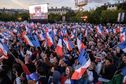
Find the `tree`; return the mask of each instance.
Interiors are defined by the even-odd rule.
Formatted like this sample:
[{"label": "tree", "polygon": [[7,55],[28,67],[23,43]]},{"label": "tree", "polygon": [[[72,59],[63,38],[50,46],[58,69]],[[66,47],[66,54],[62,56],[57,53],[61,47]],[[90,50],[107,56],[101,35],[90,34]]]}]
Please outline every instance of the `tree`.
[{"label": "tree", "polygon": [[59,14],[54,14],[52,13],[48,15],[48,20],[52,22],[62,21],[60,20],[62,20],[62,16]]},{"label": "tree", "polygon": [[117,21],[118,14],[118,10],[103,10],[101,14],[101,22],[104,23],[108,23],[108,22],[112,23],[116,23]]}]

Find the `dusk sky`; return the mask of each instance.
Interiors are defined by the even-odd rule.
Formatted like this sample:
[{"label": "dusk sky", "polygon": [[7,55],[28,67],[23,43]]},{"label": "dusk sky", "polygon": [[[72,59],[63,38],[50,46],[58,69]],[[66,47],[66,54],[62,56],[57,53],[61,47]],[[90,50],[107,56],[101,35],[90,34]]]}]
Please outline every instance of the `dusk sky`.
[{"label": "dusk sky", "polygon": [[[0,8],[7,8],[22,9],[28,9],[28,6],[32,5],[37,4],[49,3],[48,6],[51,7],[58,7],[58,8],[62,6],[67,7],[65,6],[70,7],[72,7],[72,9],[76,9],[74,0],[0,0]],[[86,5],[84,9],[90,10],[89,9],[95,8],[107,2],[115,3],[116,0],[87,0],[89,1],[88,5]]]}]

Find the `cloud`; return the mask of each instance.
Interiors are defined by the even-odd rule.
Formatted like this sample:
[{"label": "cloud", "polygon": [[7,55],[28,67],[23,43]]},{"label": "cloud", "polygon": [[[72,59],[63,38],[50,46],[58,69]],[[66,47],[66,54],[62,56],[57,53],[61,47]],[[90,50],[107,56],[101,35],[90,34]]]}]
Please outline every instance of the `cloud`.
[{"label": "cloud", "polygon": [[90,4],[91,3],[104,3],[112,1],[115,1],[113,0],[88,0]]},{"label": "cloud", "polygon": [[27,7],[27,5],[26,4],[21,2],[22,1],[16,0],[11,0],[11,2],[23,8]]},{"label": "cloud", "polygon": [[[0,8],[2,7],[13,8],[18,8],[16,9],[21,8],[28,9],[28,6],[31,5],[38,4],[49,3],[48,6],[51,7],[61,7],[62,6],[67,7],[65,6],[71,7],[75,9],[76,8],[75,4],[75,0],[1,0],[0,5],[1,5]],[[87,4],[85,8],[87,9],[88,8],[92,7],[99,6],[99,4],[103,4],[104,3],[113,1],[114,3],[114,0],[88,0],[89,3]]]}]

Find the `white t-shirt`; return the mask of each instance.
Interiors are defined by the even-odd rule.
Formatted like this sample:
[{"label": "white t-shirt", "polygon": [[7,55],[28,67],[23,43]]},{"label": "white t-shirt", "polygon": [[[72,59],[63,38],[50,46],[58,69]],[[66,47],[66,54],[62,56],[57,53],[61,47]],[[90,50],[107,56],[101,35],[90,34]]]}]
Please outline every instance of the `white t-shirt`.
[{"label": "white t-shirt", "polygon": [[65,84],[71,84],[71,80],[69,79],[68,78],[65,82]]}]

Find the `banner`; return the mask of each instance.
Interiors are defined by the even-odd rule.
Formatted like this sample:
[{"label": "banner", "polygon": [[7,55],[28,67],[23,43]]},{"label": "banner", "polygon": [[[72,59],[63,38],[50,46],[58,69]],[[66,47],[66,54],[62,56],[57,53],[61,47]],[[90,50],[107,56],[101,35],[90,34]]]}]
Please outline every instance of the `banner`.
[{"label": "banner", "polygon": [[123,22],[124,21],[125,13],[123,11],[122,13],[118,13],[117,23],[118,22]]},{"label": "banner", "polygon": [[41,5],[35,5],[29,6],[30,19],[48,19],[48,11],[47,4],[43,4]]},{"label": "banner", "polygon": [[125,21],[124,20],[125,14],[124,12],[122,13],[121,22]]}]

